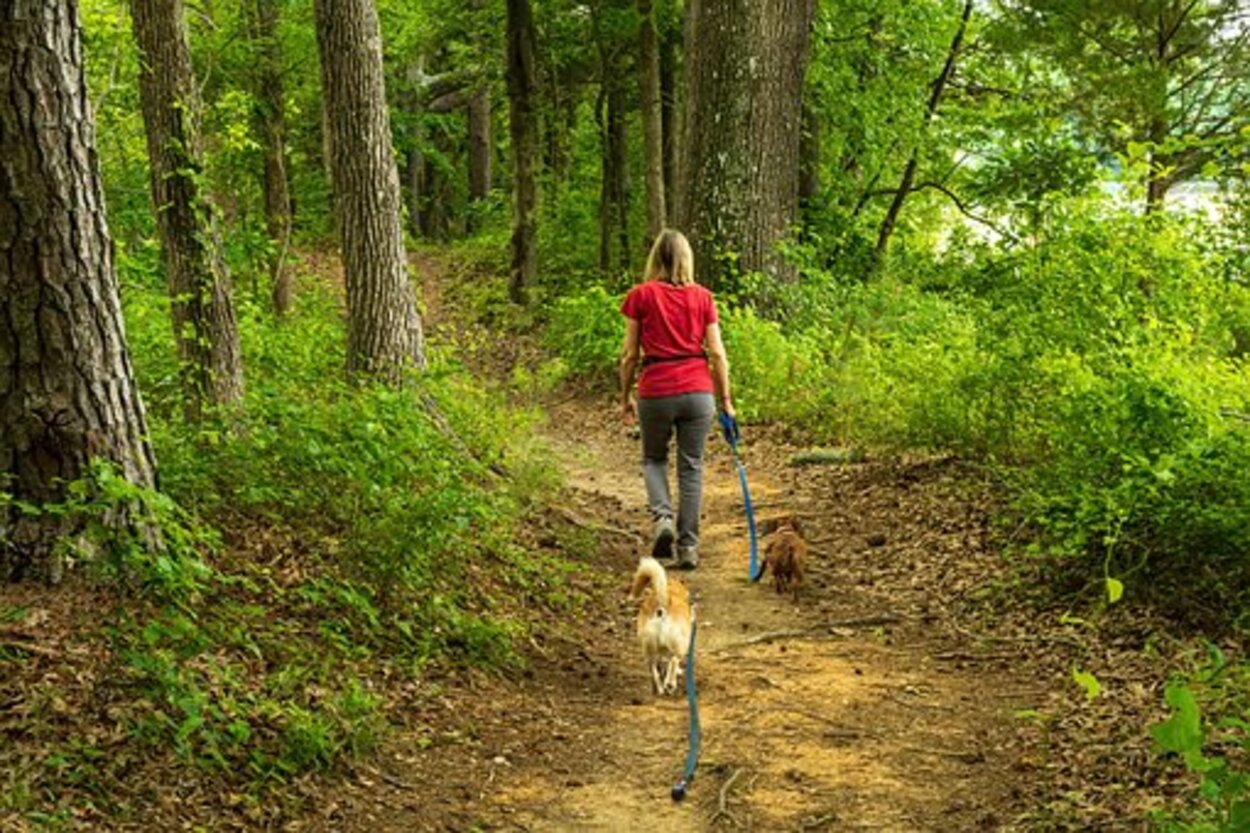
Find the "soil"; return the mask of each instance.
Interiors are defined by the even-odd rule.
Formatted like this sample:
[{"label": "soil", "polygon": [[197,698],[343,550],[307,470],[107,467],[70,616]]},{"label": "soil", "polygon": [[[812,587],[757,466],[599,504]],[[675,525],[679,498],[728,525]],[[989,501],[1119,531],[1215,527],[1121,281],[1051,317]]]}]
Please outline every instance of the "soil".
[{"label": "soil", "polygon": [[[746,450],[752,494],[761,519],[783,511],[799,512],[812,545],[808,581],[796,600],[748,580],[748,537],[734,463],[719,439],[709,445],[700,566],[684,576],[698,606],[697,680],[703,751],[685,803],[669,799],[686,754],[688,715],[685,699],[655,697],[633,635],[633,611],[623,593],[647,538],[637,446],[613,420],[609,403],[578,399],[552,408],[548,438],[566,474],[568,513],[611,540],[610,593],[552,658],[536,661],[531,678],[486,686],[468,707],[477,728],[472,740],[412,768],[400,751],[414,739],[396,738],[389,783],[423,785],[409,815],[381,796],[371,812],[384,829],[649,830],[966,830],[1011,828],[1027,810],[1025,751],[1011,720],[1013,711],[1040,706],[1048,686],[1021,675],[1007,655],[974,649],[943,626],[918,556],[940,561],[957,548],[962,562],[993,556],[983,551],[985,515],[942,500],[942,492],[962,480],[955,463],[879,461],[821,470],[785,468],[786,447],[765,441]],[[557,427],[578,425],[575,439]]]}]

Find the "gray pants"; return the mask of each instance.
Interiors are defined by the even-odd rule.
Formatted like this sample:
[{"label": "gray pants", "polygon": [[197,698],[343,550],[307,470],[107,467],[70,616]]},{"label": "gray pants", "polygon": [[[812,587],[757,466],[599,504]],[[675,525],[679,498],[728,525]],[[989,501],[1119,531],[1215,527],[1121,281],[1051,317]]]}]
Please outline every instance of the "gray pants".
[{"label": "gray pants", "polygon": [[714,396],[709,393],[690,393],[669,397],[640,399],[638,405],[643,451],[643,471],[649,509],[654,519],[673,516],[667,473],[668,444],[675,428],[677,443],[677,472],[680,503],[677,519],[677,543],[679,547],[692,548],[698,544],[699,521],[702,487],[703,454],[710,427],[715,414]]}]

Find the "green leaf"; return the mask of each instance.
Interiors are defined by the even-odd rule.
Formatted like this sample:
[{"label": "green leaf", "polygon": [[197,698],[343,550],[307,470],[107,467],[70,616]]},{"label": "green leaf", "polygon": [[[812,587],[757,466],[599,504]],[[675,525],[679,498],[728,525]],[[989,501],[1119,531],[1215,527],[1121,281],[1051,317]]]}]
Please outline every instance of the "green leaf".
[{"label": "green leaf", "polygon": [[1124,588],[1122,582],[1114,578],[1106,577],[1106,586],[1109,602],[1113,604],[1119,601],[1122,597]]},{"label": "green leaf", "polygon": [[1072,676],[1074,681],[1085,690],[1087,700],[1092,700],[1098,697],[1101,692],[1101,685],[1097,678],[1091,673],[1079,669],[1075,666],[1072,667]]},{"label": "green leaf", "polygon": [[1173,709],[1172,715],[1166,720],[1151,727],[1151,735],[1163,751],[1181,755],[1189,767],[1198,771],[1205,770],[1205,759],[1202,754],[1203,736],[1200,711],[1193,693],[1183,685],[1172,683],[1166,687],[1165,700]]},{"label": "green leaf", "polygon": [[1234,803],[1230,811],[1229,822],[1231,829],[1236,830],[1245,830],[1250,829],[1250,802],[1244,801],[1239,801]]}]

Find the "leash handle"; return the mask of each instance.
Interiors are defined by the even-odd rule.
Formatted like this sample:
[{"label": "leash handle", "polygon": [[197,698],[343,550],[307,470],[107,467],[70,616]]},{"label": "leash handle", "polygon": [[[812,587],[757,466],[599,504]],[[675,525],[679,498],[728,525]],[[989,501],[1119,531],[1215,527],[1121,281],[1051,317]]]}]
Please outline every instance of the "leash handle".
[{"label": "leash handle", "polygon": [[691,632],[686,659],[685,676],[685,687],[689,713],[689,740],[687,756],[681,777],[671,789],[672,801],[679,802],[684,799],[688,785],[694,776],[699,756],[701,734],[697,702],[697,687],[695,677],[695,649],[697,629],[697,611],[692,606],[691,615]]}]

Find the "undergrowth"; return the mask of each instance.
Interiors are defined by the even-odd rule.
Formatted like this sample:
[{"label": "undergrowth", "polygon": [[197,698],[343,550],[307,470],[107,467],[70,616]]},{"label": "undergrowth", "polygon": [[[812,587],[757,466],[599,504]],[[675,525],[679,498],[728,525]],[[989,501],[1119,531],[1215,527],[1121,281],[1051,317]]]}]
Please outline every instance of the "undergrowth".
[{"label": "undergrowth", "polygon": [[[242,407],[198,424],[183,421],[166,297],[143,255],[123,260],[125,313],[140,386],[145,395],[160,475],[160,492],[139,490],[100,464],[59,506],[32,508],[102,518],[119,507],[144,507],[143,528],[158,530],[161,547],[99,522],[72,556],[71,576],[99,589],[110,608],[98,621],[93,689],[72,707],[117,731],[106,738],[54,726],[53,710],[28,712],[30,737],[42,734],[47,754],[14,768],[0,787],[0,809],[43,823],[125,818],[143,803],[127,779],[145,749],[170,763],[210,772],[255,811],[269,790],[373,747],[387,728],[385,706],[397,679],[419,680],[462,667],[505,668],[522,662],[514,646],[538,611],[577,604],[566,578],[578,564],[517,544],[517,525],[557,484],[555,469],[540,449],[520,439],[529,434],[536,414],[508,408],[435,349],[432,368],[401,390],[352,384],[344,378],[343,332],[337,300],[314,275],[304,280],[294,316],[279,323],[244,295],[239,304],[248,389]],[[0,662],[26,662],[20,652]]]},{"label": "undergrowth", "polygon": [[[1207,231],[1192,221],[1100,212],[1076,200],[1035,249],[960,249],[935,258],[902,256],[868,282],[807,268],[799,286],[768,292],[787,312],[767,317],[741,296],[719,298],[737,408],[745,420],[782,422],[819,442],[854,444],[877,450],[955,453],[994,468],[1012,499],[1013,525],[1029,530],[1027,552],[1049,564],[1059,588],[1101,587],[1109,577],[1134,594],[1192,620],[1198,597],[1234,625],[1250,599],[1250,479],[1241,474],[1250,461],[1250,371],[1245,363],[1243,334],[1250,325],[1250,291]],[[619,295],[594,287],[560,298],[550,307],[545,339],[569,373],[593,375],[609,386],[620,337]]]}]

